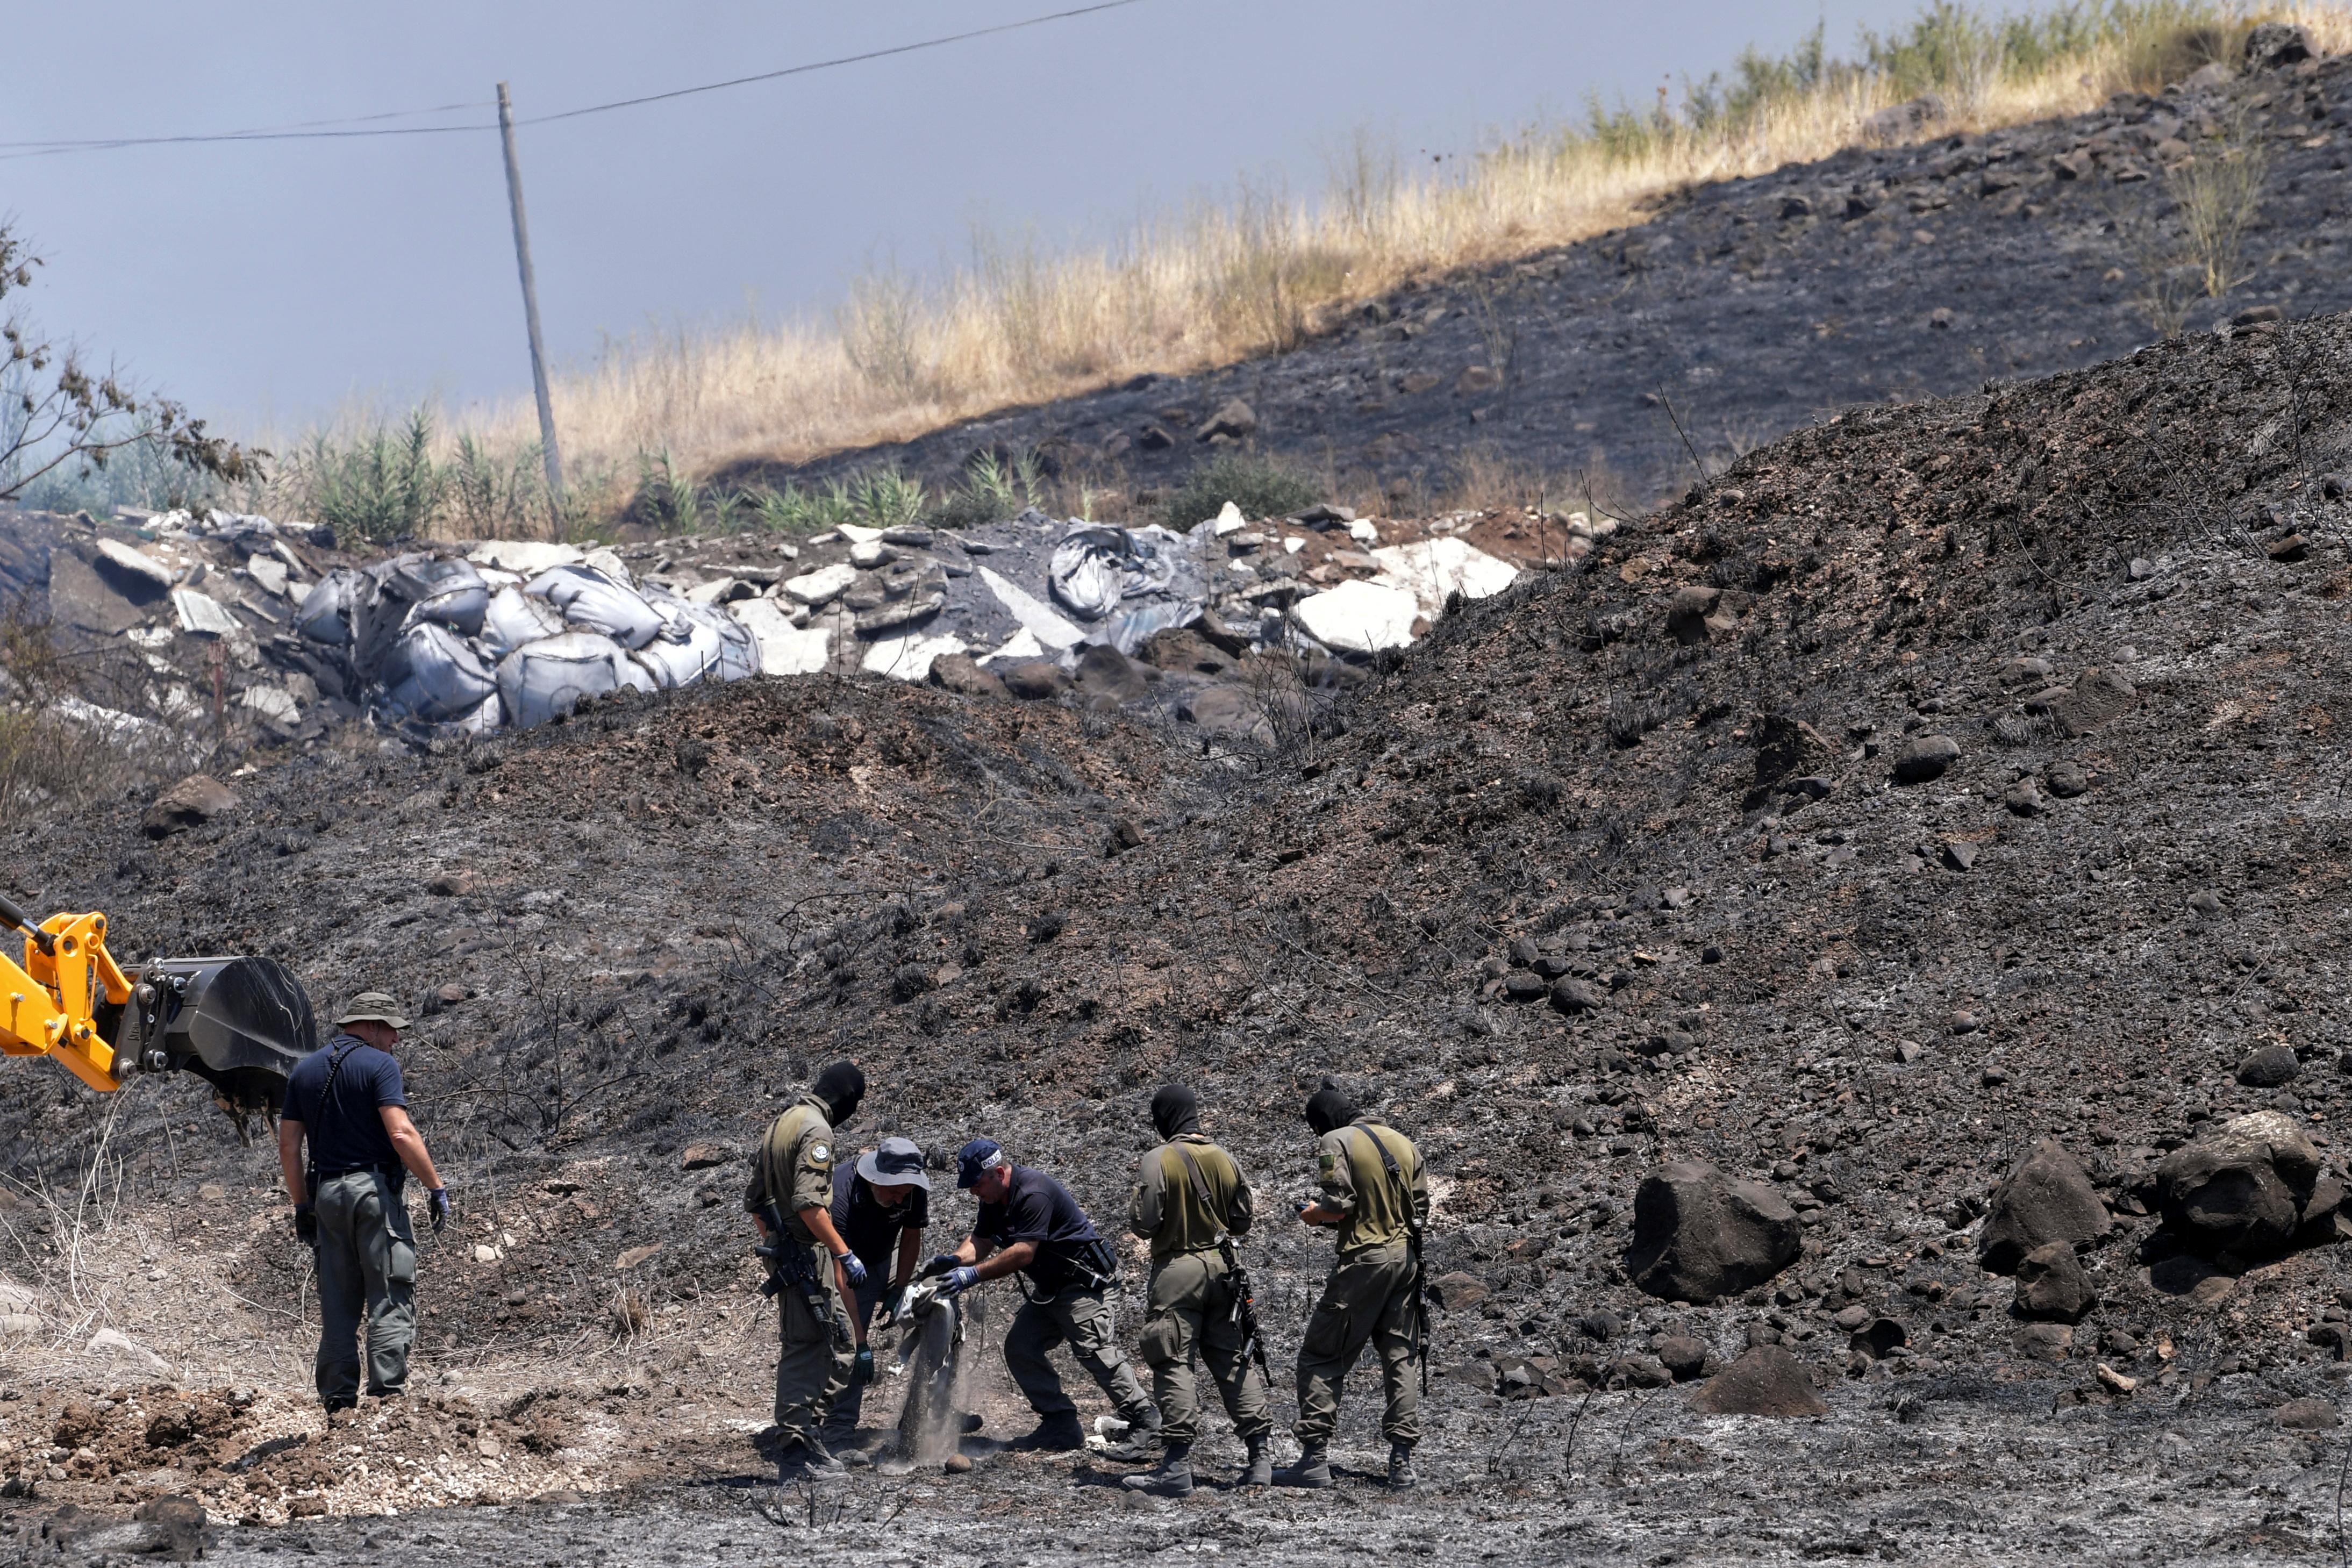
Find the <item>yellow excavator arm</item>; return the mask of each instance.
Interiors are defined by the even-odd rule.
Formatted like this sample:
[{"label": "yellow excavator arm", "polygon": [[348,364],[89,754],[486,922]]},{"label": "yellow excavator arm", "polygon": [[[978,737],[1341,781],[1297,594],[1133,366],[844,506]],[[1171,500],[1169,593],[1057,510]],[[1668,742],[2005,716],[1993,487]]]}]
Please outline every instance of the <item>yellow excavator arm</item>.
[{"label": "yellow excavator arm", "polygon": [[131,1000],[131,985],[105,946],[106,917],[99,913],[55,915],[36,928],[12,903],[0,896],[0,922],[26,933],[22,966],[0,954],[0,1054],[17,1056],[53,1055],[90,1087],[105,1092],[118,1088],[129,1062],[119,1058],[100,1015],[101,1005],[118,1014]]},{"label": "yellow excavator arm", "polygon": [[231,956],[151,961],[126,974],[106,946],[107,919],[103,914],[58,915],[37,925],[9,899],[0,895],[0,927],[24,933],[24,962],[0,955],[0,1056],[53,1056],[91,1088],[112,1092],[131,1071],[194,1072],[213,1084],[217,1103],[236,1120],[241,1136],[249,1137],[246,1118],[257,1113],[275,1119],[292,1065],[316,1047],[316,1023],[307,995],[292,973],[272,958]]}]

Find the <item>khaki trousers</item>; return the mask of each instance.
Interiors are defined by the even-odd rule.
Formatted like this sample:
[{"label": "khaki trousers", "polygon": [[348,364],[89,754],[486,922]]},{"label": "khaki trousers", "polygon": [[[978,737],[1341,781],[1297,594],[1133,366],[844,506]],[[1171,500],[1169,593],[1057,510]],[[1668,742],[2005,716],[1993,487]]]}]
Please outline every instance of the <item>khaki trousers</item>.
[{"label": "khaki trousers", "polygon": [[414,1288],[417,1258],[412,1225],[391,1178],[377,1171],[360,1171],[323,1177],[312,1197],[318,1227],[317,1259],[321,1310],[321,1333],[314,1367],[315,1385],[321,1398],[332,1402],[355,1401],[361,1390],[360,1332],[365,1328],[368,1393],[404,1392],[408,1357],[415,1335]]},{"label": "khaki trousers", "polygon": [[822,1445],[821,1431],[828,1413],[849,1382],[855,1342],[839,1290],[833,1257],[820,1245],[798,1242],[787,1236],[780,1243],[798,1247],[805,1256],[830,1308],[830,1319],[820,1317],[803,1289],[786,1284],[778,1292],[780,1317],[780,1352],[775,1378],[774,1421],[783,1448],[801,1442],[813,1450]]},{"label": "khaki trousers", "polygon": [[1245,1351],[1244,1333],[1234,1317],[1235,1295],[1224,1259],[1213,1251],[1179,1255],[1154,1267],[1148,1292],[1148,1316],[1139,1339],[1139,1353],[1153,1373],[1153,1394],[1163,1418],[1162,1436],[1167,1444],[1189,1446],[1197,1440],[1201,1403],[1194,1371],[1195,1352],[1207,1365],[1237,1435],[1246,1442],[1266,1436],[1272,1428],[1265,1380]]},{"label": "khaki trousers", "polygon": [[1414,1264],[1402,1248],[1392,1256],[1341,1262],[1334,1268],[1307,1326],[1297,1362],[1297,1383],[1299,1416],[1293,1432],[1304,1448],[1327,1446],[1335,1427],[1342,1382],[1369,1342],[1379,1357],[1386,1396],[1383,1433],[1393,1442],[1412,1443],[1419,1439],[1417,1361],[1413,1342],[1418,1307],[1413,1296]]}]

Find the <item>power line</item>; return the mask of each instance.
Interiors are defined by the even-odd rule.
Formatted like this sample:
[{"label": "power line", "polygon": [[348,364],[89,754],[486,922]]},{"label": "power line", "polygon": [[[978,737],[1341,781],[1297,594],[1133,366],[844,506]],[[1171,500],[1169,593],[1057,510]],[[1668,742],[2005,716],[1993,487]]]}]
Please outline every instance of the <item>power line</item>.
[{"label": "power line", "polygon": [[525,125],[547,123],[671,99],[924,50],[1139,4],[1142,0],[1102,0],[1098,3],[1018,21],[736,78],[530,118],[518,122]]},{"label": "power line", "polygon": [[[227,132],[0,143],[0,162],[147,146],[424,136],[496,131],[495,122],[402,127],[375,126],[373,121],[473,110],[489,105],[471,102],[425,109]],[[1144,0],[1100,0],[1095,4],[949,35],[696,86],[588,106],[517,120],[520,126],[552,123],[936,48],[1141,4]]]}]

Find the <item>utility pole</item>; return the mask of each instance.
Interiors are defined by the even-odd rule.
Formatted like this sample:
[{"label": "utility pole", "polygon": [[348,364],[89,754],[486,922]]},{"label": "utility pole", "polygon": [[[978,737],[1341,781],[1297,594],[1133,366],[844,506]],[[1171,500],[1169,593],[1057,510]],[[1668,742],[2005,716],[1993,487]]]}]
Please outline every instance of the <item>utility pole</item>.
[{"label": "utility pole", "polygon": [[513,119],[508,84],[502,81],[496,86],[507,184],[523,298],[547,484],[551,504],[560,500],[563,489],[561,460],[555,430],[515,140]]}]

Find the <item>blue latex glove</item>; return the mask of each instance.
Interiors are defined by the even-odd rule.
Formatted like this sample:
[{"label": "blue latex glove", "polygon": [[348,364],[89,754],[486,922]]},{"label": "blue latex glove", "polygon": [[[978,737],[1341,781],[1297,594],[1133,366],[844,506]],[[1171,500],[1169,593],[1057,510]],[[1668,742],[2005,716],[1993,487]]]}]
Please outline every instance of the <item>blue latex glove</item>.
[{"label": "blue latex glove", "polygon": [[866,1268],[854,1251],[845,1251],[835,1257],[852,1290],[862,1288],[867,1283],[868,1276]]},{"label": "blue latex glove", "polygon": [[876,1361],[874,1352],[870,1346],[862,1346],[856,1350],[853,1360],[852,1385],[870,1385],[876,1378]]},{"label": "blue latex glove", "polygon": [[954,1296],[976,1284],[979,1281],[979,1270],[973,1266],[959,1266],[949,1271],[942,1281],[942,1291],[946,1295]]},{"label": "blue latex glove", "polygon": [[923,1280],[943,1277],[960,1264],[959,1255],[952,1252],[944,1252],[929,1258],[918,1272],[917,1279]]},{"label": "blue latex glove", "polygon": [[450,1200],[446,1186],[428,1189],[428,1210],[432,1232],[437,1235],[443,1231],[451,1215]]}]

